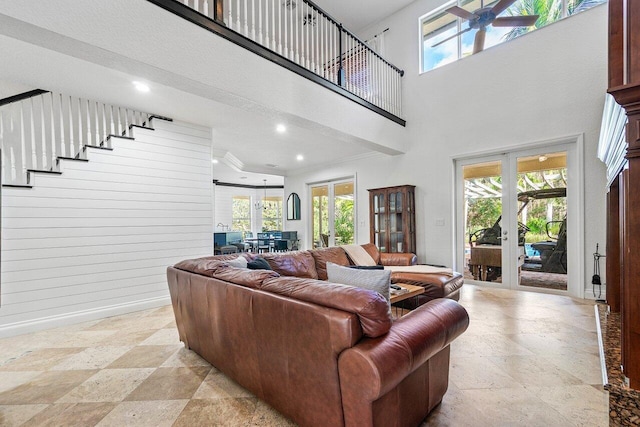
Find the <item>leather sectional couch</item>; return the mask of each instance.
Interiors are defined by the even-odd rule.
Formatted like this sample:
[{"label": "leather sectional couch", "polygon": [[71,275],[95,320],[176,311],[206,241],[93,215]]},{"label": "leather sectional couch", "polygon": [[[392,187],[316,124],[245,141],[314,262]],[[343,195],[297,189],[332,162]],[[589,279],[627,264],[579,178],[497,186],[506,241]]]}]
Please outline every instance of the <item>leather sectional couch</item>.
[{"label": "leather sectional couch", "polygon": [[[283,275],[288,276],[306,277],[316,279],[327,280],[326,261],[345,266],[354,264],[341,247],[333,247],[303,251],[276,253],[266,253],[262,254],[246,253],[241,255],[249,259],[260,257],[265,258],[274,270]],[[463,276],[458,272],[444,273],[424,273],[393,271],[391,277],[391,283],[404,283],[423,287],[426,291],[417,297],[402,302],[402,307],[412,309],[433,299],[440,298],[449,298],[458,301],[461,288],[464,282]],[[374,244],[369,243],[361,245],[377,264],[385,266],[410,266],[418,264],[416,254],[408,253],[380,253]],[[239,255],[229,255],[234,258]]]},{"label": "leather sectional couch", "polygon": [[167,270],[169,288],[181,342],[228,376],[301,426],[416,426],[439,404],[448,387],[450,342],[466,330],[469,320],[464,308],[451,299],[433,299],[400,319],[393,320],[389,314],[388,303],[378,292],[317,280],[326,275],[326,261],[335,261],[312,250],[289,253],[264,255],[273,270],[251,270],[233,267],[228,264],[228,256],[218,256],[184,261]]}]

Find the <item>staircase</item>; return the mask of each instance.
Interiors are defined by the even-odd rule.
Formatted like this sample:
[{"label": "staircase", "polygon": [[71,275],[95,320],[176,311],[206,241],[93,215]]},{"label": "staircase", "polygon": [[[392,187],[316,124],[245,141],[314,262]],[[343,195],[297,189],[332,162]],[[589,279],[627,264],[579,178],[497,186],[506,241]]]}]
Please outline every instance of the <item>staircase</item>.
[{"label": "staircase", "polygon": [[89,147],[106,150],[112,150],[112,138],[130,138],[129,133],[132,127],[147,127],[152,118],[171,120],[124,107],[112,105],[92,100],[65,95],[60,93],[36,90],[0,101],[0,145],[2,149],[2,186],[21,187],[30,187],[33,173],[60,174],[60,159],[86,161],[86,151]]},{"label": "staircase", "polygon": [[[3,161],[12,172],[5,174],[16,178],[2,190],[0,338],[170,304],[166,280],[166,267],[183,260],[212,254],[212,173],[211,154],[212,132],[210,128],[136,112],[129,109],[52,94],[45,94],[39,101],[29,100],[2,107]],[[68,116],[52,113],[61,110],[60,105],[70,107]],[[23,159],[14,155],[25,151],[31,159]],[[61,135],[54,144],[43,139]],[[48,102],[54,99],[61,100],[57,108]],[[64,139],[66,132],[73,142]]]}]

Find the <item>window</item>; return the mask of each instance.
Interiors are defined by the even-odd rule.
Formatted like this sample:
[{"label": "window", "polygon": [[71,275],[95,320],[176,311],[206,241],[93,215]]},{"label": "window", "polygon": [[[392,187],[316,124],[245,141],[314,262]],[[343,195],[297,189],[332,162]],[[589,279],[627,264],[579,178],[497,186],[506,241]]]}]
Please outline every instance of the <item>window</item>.
[{"label": "window", "polygon": [[264,209],[262,215],[262,231],[264,232],[278,230],[282,230],[282,220],[283,198],[279,196],[277,197],[269,197],[263,198]]},{"label": "window", "polygon": [[[498,0],[451,0],[439,8],[422,17],[420,21],[420,28],[422,37],[421,58],[421,72],[425,72],[455,61],[459,59],[473,54],[475,40],[478,28],[469,29],[469,22],[445,11],[450,7],[457,6],[469,12],[474,12],[482,8],[489,9],[497,4]],[[559,20],[606,2],[606,0],[517,0],[498,17],[540,15],[534,25],[527,27],[499,27],[491,25],[487,26],[483,48],[485,49],[515,38]]]},{"label": "window", "polygon": [[237,231],[251,231],[251,201],[249,196],[233,196],[232,201],[232,230]]}]

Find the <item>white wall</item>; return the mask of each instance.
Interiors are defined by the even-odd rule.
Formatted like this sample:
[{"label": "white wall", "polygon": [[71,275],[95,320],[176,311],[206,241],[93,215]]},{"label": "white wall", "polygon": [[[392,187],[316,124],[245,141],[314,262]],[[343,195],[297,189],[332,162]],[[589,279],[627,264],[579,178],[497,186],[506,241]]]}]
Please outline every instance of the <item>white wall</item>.
[{"label": "white wall", "polygon": [[[435,0],[421,0],[413,3],[387,19],[363,31],[360,36],[364,38],[388,28],[385,42],[388,60],[407,71],[403,83],[404,108],[411,145],[405,155],[393,157],[376,157],[338,165],[319,171],[299,174],[285,178],[285,194],[294,191],[304,195],[303,206],[309,202],[305,183],[357,173],[358,199],[358,242],[369,242],[367,188],[404,184],[416,184],[418,260],[453,266],[453,230],[455,226],[453,211],[453,158],[468,153],[497,150],[584,133],[585,234],[584,239],[585,278],[592,277],[592,256],[596,242],[605,243],[605,189],[604,166],[595,158],[606,85],[607,61],[607,7],[601,6],[436,70],[419,75],[419,39],[418,18],[443,3]],[[303,222],[296,226],[302,231],[308,228],[309,211],[304,211]],[[436,219],[445,219],[445,226],[435,226]]]},{"label": "white wall", "polygon": [[165,268],[185,258],[204,256],[212,253],[212,244],[210,129],[184,124],[154,120],[155,131],[133,128],[135,141],[114,138],[113,151],[89,149],[88,162],[62,161],[62,176],[39,174],[32,181],[33,189],[4,188],[2,195],[2,297],[0,309],[0,337],[137,310],[169,303]]}]

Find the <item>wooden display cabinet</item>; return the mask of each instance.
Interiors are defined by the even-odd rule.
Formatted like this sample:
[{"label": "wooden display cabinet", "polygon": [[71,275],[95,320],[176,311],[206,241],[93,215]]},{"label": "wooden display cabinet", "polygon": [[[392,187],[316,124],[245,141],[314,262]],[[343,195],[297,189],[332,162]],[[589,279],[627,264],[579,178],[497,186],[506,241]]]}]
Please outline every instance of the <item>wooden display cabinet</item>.
[{"label": "wooden display cabinet", "polygon": [[376,245],[380,252],[401,253],[416,253],[415,216],[415,185],[403,185],[401,186],[369,189],[370,207],[370,241]]}]

